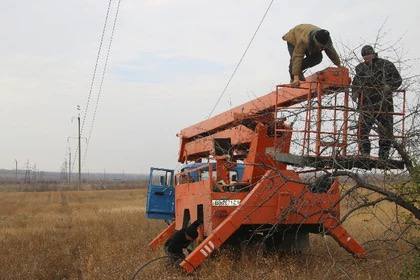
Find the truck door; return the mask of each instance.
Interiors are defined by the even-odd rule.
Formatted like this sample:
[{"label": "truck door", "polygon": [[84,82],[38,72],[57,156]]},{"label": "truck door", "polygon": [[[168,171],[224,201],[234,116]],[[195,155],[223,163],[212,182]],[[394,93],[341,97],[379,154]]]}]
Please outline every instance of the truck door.
[{"label": "truck door", "polygon": [[147,218],[169,220],[174,220],[175,205],[174,200],[175,195],[174,186],[174,170],[158,168],[151,167],[148,184],[146,211]]}]

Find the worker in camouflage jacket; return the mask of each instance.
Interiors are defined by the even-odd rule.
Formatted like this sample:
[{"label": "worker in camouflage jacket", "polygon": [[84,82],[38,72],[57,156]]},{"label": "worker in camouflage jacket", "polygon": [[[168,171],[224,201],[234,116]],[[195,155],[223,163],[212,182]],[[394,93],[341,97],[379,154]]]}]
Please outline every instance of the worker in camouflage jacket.
[{"label": "worker in camouflage jacket", "polygon": [[289,51],[291,57],[289,67],[289,71],[291,79],[291,85],[295,87],[299,86],[300,81],[304,81],[305,79],[302,71],[308,68],[312,67],[321,63],[323,57],[322,53],[323,49],[327,55],[336,66],[340,66],[341,65],[339,56],[334,48],[328,31],[311,24],[300,24],[291,29],[291,30],[281,38],[287,42],[288,51]]},{"label": "worker in camouflage jacket", "polygon": [[372,46],[367,45],[362,48],[361,55],[365,61],[356,66],[355,72],[355,76],[352,83],[352,97],[358,103],[359,119],[359,148],[362,156],[370,156],[371,144],[369,138],[369,134],[374,124],[378,127],[376,130],[379,136],[379,157],[384,160],[388,159],[393,137],[393,91],[397,90],[402,84],[402,79],[398,71],[393,63],[385,59],[379,58]]}]

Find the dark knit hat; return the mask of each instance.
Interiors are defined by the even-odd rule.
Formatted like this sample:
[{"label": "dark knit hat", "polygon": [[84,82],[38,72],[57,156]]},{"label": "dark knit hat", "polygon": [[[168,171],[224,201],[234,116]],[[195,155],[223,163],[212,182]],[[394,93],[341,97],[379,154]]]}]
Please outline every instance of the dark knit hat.
[{"label": "dark knit hat", "polygon": [[196,239],[198,235],[197,228],[195,227],[188,227],[187,229],[186,227],[185,233],[190,237],[193,239]]},{"label": "dark knit hat", "polygon": [[361,51],[361,55],[364,56],[372,54],[376,54],[373,47],[369,45],[366,45],[362,47]]},{"label": "dark knit hat", "polygon": [[329,41],[330,39],[330,35],[328,31],[324,29],[321,29],[316,31],[314,36],[315,36],[316,41],[322,45],[326,45]]}]

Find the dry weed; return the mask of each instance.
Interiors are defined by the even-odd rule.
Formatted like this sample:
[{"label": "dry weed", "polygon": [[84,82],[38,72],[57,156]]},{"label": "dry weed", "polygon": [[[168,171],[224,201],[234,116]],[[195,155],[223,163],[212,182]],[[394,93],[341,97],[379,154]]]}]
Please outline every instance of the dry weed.
[{"label": "dry weed", "polygon": [[[145,190],[126,190],[34,192],[0,192],[0,279],[129,279],[140,265],[154,258],[163,255],[162,251],[154,252],[148,251],[147,244],[165,226],[163,222],[146,219],[144,214]],[[369,242],[364,244],[371,253],[371,258],[364,260],[356,260],[336,244],[331,238],[318,235],[311,235],[311,250],[299,255],[264,255],[258,247],[249,247],[241,252],[229,249],[222,250],[204,263],[197,272],[187,277],[183,272],[167,266],[165,258],[146,267],[139,275],[137,279],[308,279],[398,279],[404,263],[410,258],[404,254],[404,244],[396,243],[387,247]],[[349,220],[346,225],[350,232],[361,241],[365,242],[384,235],[384,224],[388,225],[393,222],[392,212],[397,210],[390,204],[383,204],[374,211],[377,219],[372,219],[372,213],[362,213]]]}]

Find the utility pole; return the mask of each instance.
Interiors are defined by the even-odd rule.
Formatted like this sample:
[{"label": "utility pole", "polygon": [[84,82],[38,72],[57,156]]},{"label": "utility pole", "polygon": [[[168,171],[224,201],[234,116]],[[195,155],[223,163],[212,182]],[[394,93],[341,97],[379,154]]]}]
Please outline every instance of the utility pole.
[{"label": "utility pole", "polygon": [[68,184],[71,184],[71,162],[72,164],[71,159],[71,150],[69,147],[69,159],[68,163],[69,161],[68,168]]},{"label": "utility pole", "polygon": [[81,178],[81,136],[80,119],[80,107],[78,104],[77,108],[79,112],[78,115],[78,164],[79,162],[78,171],[78,189],[80,192]]},{"label": "utility pole", "polygon": [[[69,161],[69,165],[68,169],[69,177],[68,182],[71,183],[72,169],[72,165],[74,162],[72,162],[71,150],[70,139],[76,139],[78,142],[78,154],[77,156],[74,155],[73,156],[73,161],[75,161],[78,155],[78,159],[78,190],[80,190],[81,182],[82,181],[81,174],[81,139],[83,139],[87,142],[87,138],[81,136],[80,114],[80,113],[79,111],[77,118],[78,124],[78,136],[76,137],[67,136],[67,142],[69,150],[69,157],[68,155]],[[80,111],[80,107],[81,106],[77,105],[77,110]],[[73,121],[75,117],[73,117],[71,121],[73,122]]]}]

